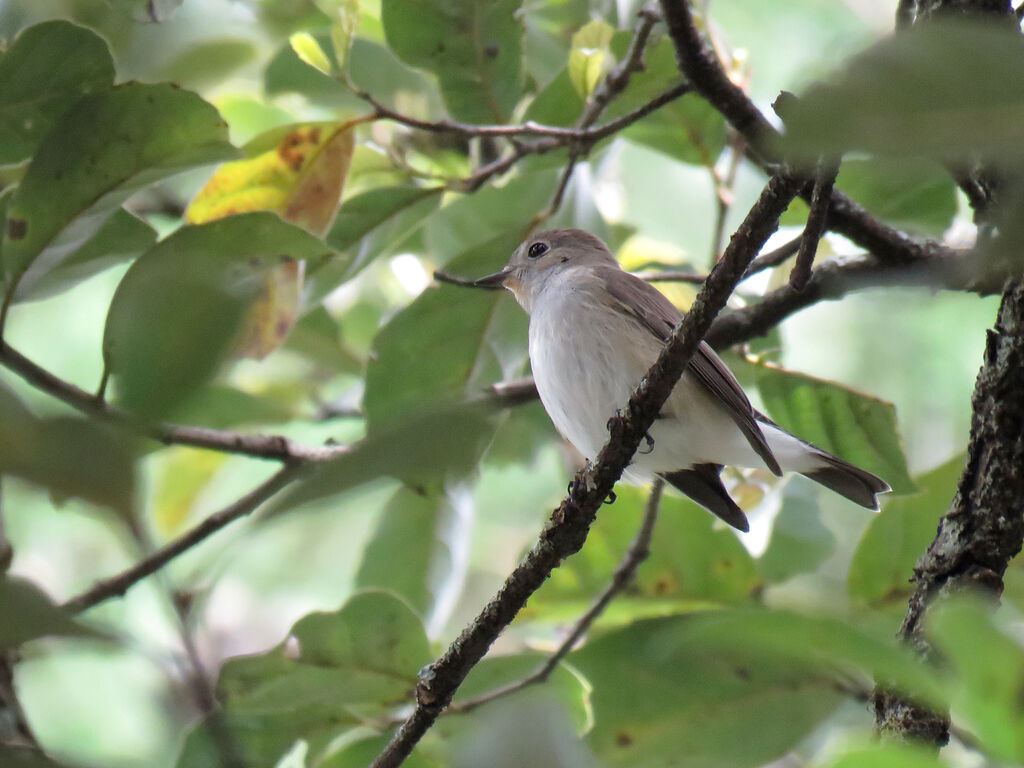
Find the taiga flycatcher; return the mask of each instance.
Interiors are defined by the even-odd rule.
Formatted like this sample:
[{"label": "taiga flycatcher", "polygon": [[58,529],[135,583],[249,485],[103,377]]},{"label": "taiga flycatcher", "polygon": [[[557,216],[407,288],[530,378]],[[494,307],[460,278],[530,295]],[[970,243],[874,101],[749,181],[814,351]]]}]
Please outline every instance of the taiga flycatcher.
[{"label": "taiga flycatcher", "polygon": [[[529,315],[529,354],[539,396],[554,425],[584,456],[595,457],[608,438],[607,423],[616,410],[625,406],[633,389],[655,361],[665,341],[682,315],[654,286],[622,270],[601,239],[578,229],[561,229],[539,233],[519,245],[504,270],[475,281],[477,287],[508,288]],[[644,484],[658,475],[729,524],[746,532],[748,519],[724,488],[719,475],[723,465],[765,468],[780,476],[783,470],[796,471],[867,508],[878,509],[876,494],[891,490],[885,481],[783,430],[753,408],[731,371],[709,346],[702,342],[649,432],[649,450],[641,448],[623,474],[626,480]]]}]

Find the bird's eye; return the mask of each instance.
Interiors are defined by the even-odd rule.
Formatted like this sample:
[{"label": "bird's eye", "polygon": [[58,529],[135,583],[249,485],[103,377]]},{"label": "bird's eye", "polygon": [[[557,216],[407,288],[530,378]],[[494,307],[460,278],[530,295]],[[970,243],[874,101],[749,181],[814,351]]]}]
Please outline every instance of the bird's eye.
[{"label": "bird's eye", "polygon": [[534,259],[538,258],[544,254],[549,250],[549,246],[542,242],[534,242],[529,248],[527,254],[529,258]]}]

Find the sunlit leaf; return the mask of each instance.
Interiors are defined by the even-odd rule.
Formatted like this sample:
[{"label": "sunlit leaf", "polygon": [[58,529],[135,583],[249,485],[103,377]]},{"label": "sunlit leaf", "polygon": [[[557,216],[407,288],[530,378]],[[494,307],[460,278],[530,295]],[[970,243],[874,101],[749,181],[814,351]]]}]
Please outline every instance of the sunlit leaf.
[{"label": "sunlit leaf", "polygon": [[506,121],[519,97],[522,84],[521,64],[524,27],[519,16],[520,0],[458,0],[440,5],[426,0],[382,0],[381,15],[388,43],[392,50],[408,64],[430,70],[438,76],[445,103],[452,117],[458,120],[481,123],[500,123]]},{"label": "sunlit leaf", "polygon": [[58,266],[94,235],[132,192],[178,171],[231,157],[236,151],[227,142],[227,127],[213,107],[194,94],[167,84],[129,83],[82,98],[58,123],[41,144],[9,204],[2,253],[5,274],[25,291],[42,275]]},{"label": "sunlit leaf", "polygon": [[85,95],[110,88],[114,79],[114,65],[106,44],[95,32],[64,21],[49,21],[24,29],[0,58],[0,165],[17,163],[31,156],[43,138],[67,110]]},{"label": "sunlit leaf", "polygon": [[226,38],[203,42],[185,49],[162,69],[161,74],[164,79],[196,89],[212,88],[230,77],[232,73],[249,63],[259,55],[259,48],[250,41],[236,38]]},{"label": "sunlit leaf", "polygon": [[177,534],[189,518],[198,497],[227,459],[227,454],[183,446],[173,446],[163,452],[153,494],[153,518],[158,534],[165,539]]},{"label": "sunlit leaf", "polygon": [[[188,223],[201,223],[242,212],[269,210],[317,235],[325,233],[336,210],[346,181],[354,147],[353,127],[313,124],[277,128],[251,142],[250,157],[222,165],[185,211]],[[263,293],[244,322],[244,337],[236,351],[243,356],[262,358],[278,347],[288,335],[299,314],[305,265],[301,260],[277,266],[267,273]],[[254,150],[268,145],[268,150],[256,154]]]},{"label": "sunlit leaf", "polygon": [[330,75],[332,70],[331,63],[326,54],[312,35],[303,31],[292,35],[289,39],[289,43],[296,54],[304,63],[325,74]]},{"label": "sunlit leaf", "polygon": [[359,0],[329,0],[334,12],[326,14],[332,18],[331,35],[335,61],[339,70],[344,71],[348,60],[348,55],[360,23],[362,15]]},{"label": "sunlit leaf", "polygon": [[36,585],[24,579],[0,575],[0,650],[12,649],[34,638],[51,635],[75,637],[98,637],[95,632],[76,622],[65,611],[60,608]]},{"label": "sunlit leaf", "polygon": [[892,404],[835,383],[826,381],[771,365],[756,363],[758,388],[769,416],[784,428],[804,439],[885,479],[897,494],[912,492],[915,487],[909,475],[896,424],[895,410]]},{"label": "sunlit leaf", "polygon": [[225,359],[242,343],[243,322],[264,289],[268,272],[286,262],[321,256],[325,248],[321,241],[270,213],[251,213],[219,219],[206,224],[184,227],[152,248],[129,269],[115,293],[107,319],[103,347],[107,373],[116,381],[120,402],[129,409],[150,415],[162,414],[182,402],[199,386],[211,378]]},{"label": "sunlit leaf", "polygon": [[614,29],[606,22],[600,19],[594,19],[585,25],[573,35],[568,65],[569,76],[575,90],[585,101],[589,100],[594,91],[603,77],[615,63],[610,50],[610,45]]},{"label": "sunlit leaf", "polygon": [[913,591],[911,579],[915,562],[925,551],[935,535],[939,520],[949,509],[963,465],[963,458],[959,456],[933,470],[914,479],[919,491],[911,495],[891,499],[884,506],[881,513],[871,521],[853,555],[847,579],[849,596],[868,602],[880,601],[891,598],[902,600]]},{"label": "sunlit leaf", "polygon": [[960,19],[919,25],[886,38],[842,65],[829,83],[813,85],[786,115],[787,134],[783,147],[795,157],[809,162],[821,153],[834,153],[857,149],[890,154],[926,156],[952,162],[970,162],[975,152],[1003,161],[1022,156],[1019,128],[1024,119],[1024,93],[1016,86],[1024,77],[1024,41],[1013,24],[966,22]]}]

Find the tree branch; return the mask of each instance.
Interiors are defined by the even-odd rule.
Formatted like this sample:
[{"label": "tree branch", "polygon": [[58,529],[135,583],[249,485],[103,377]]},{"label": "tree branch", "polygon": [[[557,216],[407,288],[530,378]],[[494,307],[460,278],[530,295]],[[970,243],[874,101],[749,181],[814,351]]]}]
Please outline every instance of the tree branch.
[{"label": "tree branch", "polygon": [[570,633],[539,669],[527,677],[503,687],[478,696],[455,703],[448,709],[449,713],[466,713],[478,707],[536,684],[545,682],[561,662],[576,645],[614,598],[633,581],[637,568],[650,555],[650,545],[659,510],[664,484],[662,478],[657,478],[652,485],[645,507],[640,528],[613,574],[611,581],[582,616],[575,623]]},{"label": "tree branch", "polygon": [[779,217],[799,189],[800,181],[786,175],[772,177],[695,299],[694,304],[671,335],[658,358],[631,397],[624,413],[617,413],[608,423],[610,438],[595,461],[576,474],[569,494],[553,513],[536,544],[488,604],[446,651],[421,674],[416,690],[417,703],[413,711],[372,764],[373,768],[392,768],[399,766],[449,703],[460,684],[526,602],[559,563],[582,547],[592,521],[646,434],[717,313],[721,310],[756,253],[777,227]]},{"label": "tree branch", "polygon": [[[766,172],[774,172],[782,159],[774,148],[780,138],[779,133],[740,88],[731,81],[714,52],[699,33],[688,0],[661,0],[662,12],[675,46],[678,66],[695,90],[717,109],[735,129],[747,139],[751,157]],[[827,228],[846,237],[881,260],[905,263],[916,261],[933,248],[942,246],[932,241],[918,241],[876,219],[843,193],[833,189]],[[802,197],[809,198],[813,189],[809,179],[801,192]]]},{"label": "tree branch", "polygon": [[[973,416],[965,466],[952,505],[940,522],[936,537],[914,568],[915,590],[899,633],[900,637],[926,656],[931,650],[921,631],[929,606],[941,595],[972,590],[1000,595],[1003,588],[1002,578],[1010,559],[1021,550],[1024,534],[1024,405],[1019,393],[1024,392],[1024,280],[1007,281],[994,329],[989,332],[984,361],[978,376],[972,401]],[[927,712],[881,689],[875,693],[876,722],[882,733],[925,740],[941,746],[949,739],[948,716]]]},{"label": "tree branch", "polygon": [[288,464],[244,496],[203,520],[200,524],[150,554],[121,573],[98,582],[88,590],[66,601],[62,608],[72,614],[76,614],[115,596],[123,596],[130,587],[162,568],[168,563],[234,521],[249,514],[297,477],[301,470],[300,465]]}]

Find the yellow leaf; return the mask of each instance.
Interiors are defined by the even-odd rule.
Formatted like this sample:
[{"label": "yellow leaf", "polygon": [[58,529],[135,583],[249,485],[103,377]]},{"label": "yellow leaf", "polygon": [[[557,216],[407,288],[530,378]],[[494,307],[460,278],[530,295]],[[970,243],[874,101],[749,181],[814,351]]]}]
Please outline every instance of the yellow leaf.
[{"label": "yellow leaf", "polygon": [[181,446],[172,446],[164,451],[155,483],[154,522],[158,534],[165,539],[176,535],[187,522],[197,499],[227,458],[227,454]]},{"label": "yellow leaf", "polygon": [[573,35],[568,66],[569,76],[574,87],[584,100],[589,100],[601,79],[612,67],[614,60],[609,47],[614,31],[612,26],[601,20],[595,19],[584,26]]},{"label": "yellow leaf", "polygon": [[315,38],[307,32],[294,33],[288,40],[294,52],[303,62],[325,74],[331,75],[332,69],[329,59]]},{"label": "yellow leaf", "polygon": [[[312,124],[292,126],[282,133],[279,128],[270,134],[276,140],[267,150],[254,156],[222,165],[187,208],[185,218],[189,224],[197,224],[239,213],[268,210],[318,236],[326,234],[337,210],[348,174],[355,145],[353,123],[337,125]],[[270,272],[262,295],[253,306],[243,331],[243,339],[237,351],[238,356],[263,358],[284,341],[298,317],[304,268],[302,263],[285,263]],[[265,147],[265,139],[257,138],[252,144]]]}]

